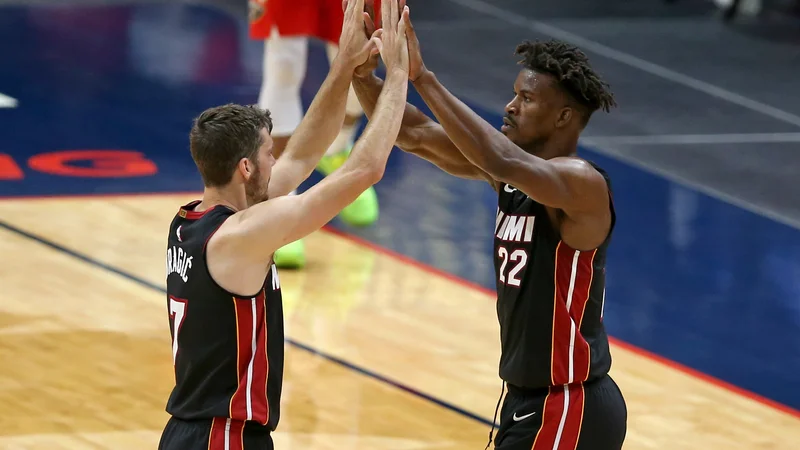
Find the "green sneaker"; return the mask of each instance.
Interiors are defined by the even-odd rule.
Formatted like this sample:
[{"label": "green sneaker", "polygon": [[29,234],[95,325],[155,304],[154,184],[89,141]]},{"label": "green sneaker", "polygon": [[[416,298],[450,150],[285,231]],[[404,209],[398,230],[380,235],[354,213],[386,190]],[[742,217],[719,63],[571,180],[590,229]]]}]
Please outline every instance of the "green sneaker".
[{"label": "green sneaker", "polygon": [[[342,210],[339,216],[344,222],[352,226],[368,226],[373,224],[377,221],[379,214],[379,210],[378,199],[374,187],[370,187],[353,202]],[[334,155],[327,155],[322,158],[316,168],[325,176],[329,175],[340,167],[348,158],[352,148],[349,148]]]},{"label": "green sneaker", "polygon": [[364,227],[372,225],[378,220],[379,210],[377,195],[374,187],[368,187],[356,200],[346,207],[340,212],[339,217],[346,223],[352,226],[357,226]]},{"label": "green sneaker", "polygon": [[304,244],[302,239],[290,243],[280,248],[274,253],[273,257],[275,265],[279,268],[286,269],[299,269],[304,267],[306,261],[305,258]]}]

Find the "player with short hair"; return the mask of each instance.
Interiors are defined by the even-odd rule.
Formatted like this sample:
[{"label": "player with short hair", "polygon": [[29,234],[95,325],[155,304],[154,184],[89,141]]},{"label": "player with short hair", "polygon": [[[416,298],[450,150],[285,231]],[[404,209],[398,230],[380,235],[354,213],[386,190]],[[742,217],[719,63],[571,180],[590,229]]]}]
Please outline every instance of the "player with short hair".
[{"label": "player with short hair", "polygon": [[[439,123],[409,104],[406,108],[397,144],[401,149],[424,158],[457,177],[488,181],[498,193],[498,206],[493,239],[501,349],[499,374],[509,390],[502,408],[495,449],[522,449],[619,450],[626,435],[627,408],[620,390],[608,374],[611,364],[608,339],[603,323],[606,254],[615,222],[609,177],[600,167],[576,156],[579,136],[595,111],[615,106],[613,96],[581,50],[562,41],[524,42],[515,49],[522,66],[514,83],[514,95],[506,107],[501,131],[493,127],[443,87],[423,63],[418,40],[406,12],[410,60],[410,80]],[[379,112],[375,101],[386,86],[372,73],[377,64],[377,56],[355,70],[354,87],[368,117]]]},{"label": "player with short hair", "polygon": [[[397,0],[391,0],[390,20],[380,36],[369,39],[364,34],[363,0],[349,2],[340,39],[340,50],[323,85],[280,159],[273,158],[272,119],[268,112],[257,107],[230,104],[207,109],[195,121],[190,134],[191,153],[205,185],[203,197],[181,207],[169,226],[167,257],[167,297],[176,381],[166,408],[171,417],[162,434],[159,449],[273,449],[271,434],[279,423],[284,356],[284,337],[281,287],[272,254],[279,248],[320,228],[370,186],[381,179],[400,126],[408,82],[408,52],[403,23],[399,21]],[[384,90],[377,101],[379,109],[355,144],[350,158],[332,174],[302,194],[288,196],[312,171],[340,128],[353,69],[379,50],[389,70]]]}]

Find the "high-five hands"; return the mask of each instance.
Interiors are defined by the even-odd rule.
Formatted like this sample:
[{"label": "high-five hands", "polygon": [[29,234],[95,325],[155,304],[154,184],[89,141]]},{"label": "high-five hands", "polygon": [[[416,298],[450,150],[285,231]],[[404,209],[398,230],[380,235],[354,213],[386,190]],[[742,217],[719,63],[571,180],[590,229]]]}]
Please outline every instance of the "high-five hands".
[{"label": "high-five hands", "polygon": [[[419,42],[410,18],[410,14],[407,7],[406,7],[402,18],[405,24],[405,31],[407,40],[409,59],[409,79],[413,82],[415,81],[427,71],[422,58]],[[401,1],[405,4],[405,0]]]},{"label": "high-five hands", "polygon": [[[404,23],[403,31],[405,35],[408,52],[408,66],[409,78],[412,82],[416,80],[427,71],[422,58],[419,42],[410,18],[410,12],[405,0],[383,0],[387,5],[382,10],[381,18],[377,18],[375,12],[375,0],[364,0],[365,9],[363,13],[364,21],[364,38],[376,37],[381,38],[384,30],[375,25],[389,23],[397,26],[393,29],[399,30],[400,22]],[[378,53],[374,51],[364,63],[355,68],[354,75],[363,78],[371,75],[378,66]],[[396,5],[396,9],[392,11],[391,7]]]},{"label": "high-five hands", "polygon": [[[365,11],[363,12],[364,20],[364,30],[365,36],[372,37],[374,36],[379,38],[382,33],[382,30],[377,29],[376,23],[380,23],[380,18],[376,18],[374,4],[375,0],[365,0]],[[365,63],[355,68],[354,76],[362,78],[370,76],[378,66],[379,52],[373,52]]]},{"label": "high-five hands", "polygon": [[337,58],[347,69],[352,70],[368,61],[373,55],[377,56],[380,46],[380,38],[373,32],[368,35],[364,32],[367,20],[374,27],[372,20],[364,10],[365,6],[365,0],[342,0],[342,6],[344,13],[343,26],[339,41],[339,49]]},{"label": "high-five hands", "polygon": [[[383,0],[381,11],[381,22],[382,26],[381,30],[379,47],[381,57],[385,64],[388,72],[398,70],[408,73],[409,69],[409,52],[406,31],[409,21],[408,19],[409,9],[404,0]],[[400,3],[403,3],[402,8],[402,13]]]}]

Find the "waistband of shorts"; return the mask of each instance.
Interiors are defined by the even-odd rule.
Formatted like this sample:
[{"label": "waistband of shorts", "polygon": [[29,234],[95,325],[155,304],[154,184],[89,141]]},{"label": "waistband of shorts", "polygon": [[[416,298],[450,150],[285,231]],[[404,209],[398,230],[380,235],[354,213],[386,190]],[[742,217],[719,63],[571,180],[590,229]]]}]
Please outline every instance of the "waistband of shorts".
[{"label": "waistband of shorts", "polygon": [[550,390],[551,386],[531,388],[533,387],[525,387],[513,385],[507,383],[506,386],[509,394],[517,396],[542,396],[548,394]]}]

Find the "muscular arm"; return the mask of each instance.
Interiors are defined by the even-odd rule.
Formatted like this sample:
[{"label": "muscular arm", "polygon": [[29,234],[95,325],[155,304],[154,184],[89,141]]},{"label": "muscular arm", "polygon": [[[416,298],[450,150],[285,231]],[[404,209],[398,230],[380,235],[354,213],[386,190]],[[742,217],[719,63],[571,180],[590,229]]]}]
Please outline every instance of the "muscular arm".
[{"label": "muscular arm", "polygon": [[[447,172],[455,176],[468,179],[479,179],[489,181],[494,187],[495,183],[491,177],[468,160],[464,156],[453,143],[440,125],[431,119],[410,103],[406,103],[401,126],[396,144],[402,150],[427,160]],[[353,76],[353,86],[361,105],[369,119],[373,117],[377,102],[383,88],[384,82],[373,73],[363,77]]]},{"label": "muscular arm", "polygon": [[415,82],[415,87],[440,123],[449,137],[465,158],[500,182],[514,186],[536,201],[552,208],[562,210],[569,217],[574,218],[604,216],[608,214],[608,192],[605,180],[588,162],[575,158],[557,158],[545,160],[524,151],[468,107],[439,83],[433,72],[427,72]]},{"label": "muscular arm", "polygon": [[[407,89],[407,72],[399,71],[390,75],[378,102],[377,112],[355,145],[350,157],[339,169],[305,192],[299,195],[278,197],[253,206],[230,217],[209,242],[209,252],[216,252],[212,269],[215,277],[223,287],[234,292],[252,292],[258,289],[257,283],[263,280],[263,271],[275,251],[286,244],[301,238],[319,229],[359,196],[364,191],[382,178],[390,151],[393,147],[400,125]],[[256,275],[248,276],[248,271],[254,271]]]},{"label": "muscular arm", "polygon": [[340,130],[345,116],[345,106],[352,72],[334,60],[331,69],[300,124],[288,142],[286,149],[274,166],[268,189],[270,198],[274,198],[285,195],[294,190],[310,175]]}]

